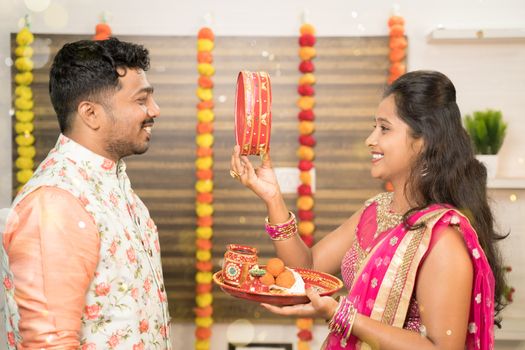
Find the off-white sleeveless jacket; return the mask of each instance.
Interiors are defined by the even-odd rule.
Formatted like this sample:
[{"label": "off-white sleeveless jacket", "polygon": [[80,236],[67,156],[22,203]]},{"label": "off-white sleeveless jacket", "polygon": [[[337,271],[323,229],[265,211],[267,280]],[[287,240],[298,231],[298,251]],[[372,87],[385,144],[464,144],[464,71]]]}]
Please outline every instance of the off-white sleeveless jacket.
[{"label": "off-white sleeveless jacket", "polygon": [[27,195],[41,186],[54,186],[69,192],[80,200],[98,228],[100,239],[100,257],[94,278],[86,294],[86,302],[82,317],[81,342],[81,349],[127,349],[131,350],[150,349],[170,349],[169,334],[169,319],[167,297],[163,281],[157,228],[152,220],[146,207],[132,189],[125,171],[125,165],[123,161],[116,163],[92,152],[61,134],[56,145],[40,165],[33,176],[15,200],[13,207]]}]

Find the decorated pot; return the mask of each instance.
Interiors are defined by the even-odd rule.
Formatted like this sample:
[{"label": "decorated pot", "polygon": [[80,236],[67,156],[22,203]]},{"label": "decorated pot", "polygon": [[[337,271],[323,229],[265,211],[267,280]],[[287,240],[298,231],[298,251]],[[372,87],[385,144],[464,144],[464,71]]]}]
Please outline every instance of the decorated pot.
[{"label": "decorated pot", "polygon": [[227,251],[225,252],[222,270],[223,283],[233,286],[239,286],[249,278],[249,272],[257,263],[257,251],[255,248],[247,246],[235,244],[231,244],[227,246]]}]

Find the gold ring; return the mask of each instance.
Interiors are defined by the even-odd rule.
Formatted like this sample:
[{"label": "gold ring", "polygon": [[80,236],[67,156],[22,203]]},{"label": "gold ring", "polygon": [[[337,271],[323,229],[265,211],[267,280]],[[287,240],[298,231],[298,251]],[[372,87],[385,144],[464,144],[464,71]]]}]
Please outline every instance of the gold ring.
[{"label": "gold ring", "polygon": [[233,170],[230,170],[230,176],[235,179],[239,179],[240,177],[238,173]]}]

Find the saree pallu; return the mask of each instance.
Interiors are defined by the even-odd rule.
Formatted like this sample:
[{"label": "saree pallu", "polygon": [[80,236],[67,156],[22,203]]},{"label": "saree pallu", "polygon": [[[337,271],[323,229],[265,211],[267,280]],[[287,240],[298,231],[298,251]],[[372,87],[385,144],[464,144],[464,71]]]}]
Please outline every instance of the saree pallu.
[{"label": "saree pallu", "polygon": [[[376,244],[372,246],[369,252],[361,252],[363,258],[353,278],[352,286],[347,296],[360,314],[394,327],[403,328],[414,290],[418,269],[429,249],[433,234],[445,226],[451,225],[461,232],[469,252],[474,270],[473,282],[466,345],[466,349],[471,350],[477,349],[484,350],[494,349],[494,298],[495,280],[490,266],[478,241],[477,235],[466,217],[454,208],[441,205],[434,205],[413,215],[408,219],[408,224],[416,227],[416,224],[425,223],[421,228],[408,231],[402,223],[385,232]],[[327,350],[354,349],[364,350],[372,348],[352,335],[345,347],[339,335],[330,333],[325,343]]]}]

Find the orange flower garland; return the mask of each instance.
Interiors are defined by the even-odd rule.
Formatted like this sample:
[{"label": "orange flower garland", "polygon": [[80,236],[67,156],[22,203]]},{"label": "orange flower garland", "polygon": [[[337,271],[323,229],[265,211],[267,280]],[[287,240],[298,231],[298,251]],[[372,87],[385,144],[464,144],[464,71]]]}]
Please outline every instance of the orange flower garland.
[{"label": "orange flower garland", "polygon": [[95,34],[92,39],[93,40],[95,41],[106,40],[110,38],[112,34],[112,32],[111,28],[107,23],[106,13],[101,14],[101,23],[98,23],[95,28]]},{"label": "orange flower garland", "polygon": [[404,20],[401,16],[394,15],[389,18],[388,22],[390,38],[389,43],[390,51],[389,55],[390,65],[388,81],[388,84],[390,84],[406,72],[406,65],[404,64],[406,55],[407,41],[405,37]]},{"label": "orange flower garland", "polygon": [[[299,146],[297,153],[299,159],[300,181],[301,185],[297,188],[298,194],[297,204],[299,221],[298,226],[298,231],[302,239],[308,246],[312,246],[314,242],[313,234],[315,230],[313,206],[314,208],[314,199],[311,184],[310,170],[314,167],[313,163],[315,156],[314,148],[316,141],[313,135],[315,131],[314,121],[315,117],[313,110],[315,103],[314,94],[315,77],[313,74],[315,67],[312,61],[316,55],[316,51],[314,47],[316,40],[314,27],[309,24],[303,24],[300,29],[299,46],[300,44],[299,55],[301,62],[299,66],[299,71],[303,74],[299,80],[298,92],[300,96],[297,102],[300,111],[298,115],[299,123]],[[312,331],[313,320],[310,318],[300,318],[295,322],[299,330],[297,335],[299,339],[298,344],[298,350],[310,350],[310,342],[313,337]]]},{"label": "orange flower garland", "polygon": [[[406,72],[406,67],[405,62],[407,42],[405,37],[404,20],[400,15],[392,15],[388,21],[389,32],[390,36],[389,45],[390,50],[389,57],[390,62],[389,75],[387,80],[388,84],[391,84],[398,78]],[[393,186],[391,182],[386,182],[384,185],[385,190],[391,192],[394,190]]]},{"label": "orange flower garland", "polygon": [[105,23],[99,23],[98,25],[97,23],[95,30],[95,34],[93,38],[93,40],[97,41],[100,40],[107,40],[110,36],[111,38],[112,33],[111,29],[109,25]]},{"label": "orange flower garland", "polygon": [[200,101],[197,105],[196,147],[196,214],[197,218],[196,241],[196,306],[194,310],[196,316],[195,321],[196,326],[195,335],[196,339],[195,350],[210,350],[211,327],[213,323],[212,290],[212,270],[213,266],[211,258],[213,228],[213,145],[214,141],[213,130],[214,113],[213,92],[213,82],[211,78],[214,74],[212,50],[214,46],[214,34],[210,28],[203,28],[198,32],[197,55],[199,77],[196,94]]},{"label": "orange flower garland", "polygon": [[33,106],[34,108],[33,93],[31,87],[33,76],[32,72],[34,64],[32,60],[33,50],[30,45],[33,41],[34,37],[29,28],[29,21],[27,15],[25,21],[25,25],[16,36],[17,47],[15,51],[16,58],[14,63],[17,70],[15,77],[16,88],[14,105],[15,109],[15,120],[14,127],[16,135],[15,140],[17,146],[17,158],[14,164],[17,170],[16,177],[18,185],[17,191],[33,176],[34,160],[36,152],[34,145],[35,139],[33,134],[34,128],[33,120],[34,118]]}]

